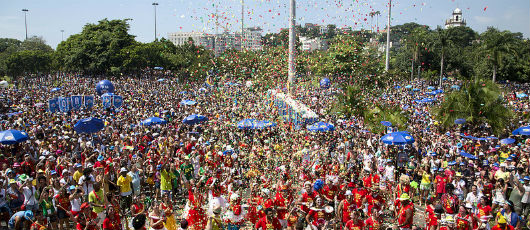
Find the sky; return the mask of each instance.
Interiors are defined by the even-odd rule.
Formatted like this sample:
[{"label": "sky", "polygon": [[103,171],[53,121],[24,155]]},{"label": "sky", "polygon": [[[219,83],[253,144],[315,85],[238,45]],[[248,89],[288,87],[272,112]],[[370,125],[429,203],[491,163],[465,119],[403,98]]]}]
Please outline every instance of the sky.
[{"label": "sky", "polygon": [[[42,36],[53,49],[63,38],[64,29],[64,39],[73,34],[80,33],[86,23],[95,23],[102,19],[121,19],[130,18],[130,33],[136,36],[136,41],[149,42],[154,40],[155,11],[152,3],[157,1],[157,37],[167,37],[168,32],[188,32],[197,31],[211,33],[216,31],[215,14],[219,25],[218,30],[221,32],[225,30],[234,31],[241,27],[241,0],[90,0],[86,1],[70,0],[0,0],[0,37],[16,38],[22,41],[25,37],[24,14],[21,9],[27,9],[28,36]],[[412,22],[428,25],[432,28],[443,26],[446,19],[450,18],[452,11],[457,7],[462,9],[464,18],[469,26],[479,32],[483,32],[490,26],[514,32],[522,32],[525,38],[530,37],[530,0],[392,0],[392,26]],[[339,27],[351,27],[355,29],[369,29],[378,25],[382,29],[386,26],[388,0],[297,0],[296,15],[297,24],[313,23],[322,25],[335,24]],[[275,32],[288,27],[289,0],[244,0],[244,27],[260,26],[264,33]],[[381,16],[372,18],[367,14],[373,11],[381,11]]]}]

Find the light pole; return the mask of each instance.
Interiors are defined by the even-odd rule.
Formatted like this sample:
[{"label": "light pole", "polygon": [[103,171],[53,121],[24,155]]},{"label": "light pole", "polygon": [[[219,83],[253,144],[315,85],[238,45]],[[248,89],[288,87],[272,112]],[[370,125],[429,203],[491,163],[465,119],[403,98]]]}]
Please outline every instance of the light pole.
[{"label": "light pole", "polygon": [[157,19],[156,16],[156,6],[160,5],[159,4],[155,2],[151,4],[154,6],[154,29],[155,37],[155,41],[157,40],[157,36],[156,27],[157,26],[156,19]]},{"label": "light pole", "polygon": [[391,8],[392,0],[389,0],[388,11],[388,15],[387,32],[386,50],[385,71],[388,72],[389,70],[389,58],[390,40],[390,32],[391,14]]},{"label": "light pole", "polygon": [[30,10],[26,9],[22,9],[23,13],[24,11],[25,21],[25,36],[26,40],[28,39],[27,26],[27,16],[26,18],[27,12]]},{"label": "light pole", "polygon": [[289,93],[293,93],[294,91],[295,86],[294,85],[296,72],[295,59],[295,52],[296,32],[295,28],[296,8],[296,1],[294,0],[290,0],[290,5],[289,28],[289,48],[288,71],[288,84],[287,86]]},{"label": "light pole", "polygon": [[64,30],[60,30],[62,35],[61,34],[62,40],[63,42],[64,40]]}]

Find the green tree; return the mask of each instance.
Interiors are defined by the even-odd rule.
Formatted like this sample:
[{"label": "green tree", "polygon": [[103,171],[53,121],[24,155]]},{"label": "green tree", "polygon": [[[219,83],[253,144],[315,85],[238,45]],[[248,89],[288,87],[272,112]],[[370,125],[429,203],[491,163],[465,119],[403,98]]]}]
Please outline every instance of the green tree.
[{"label": "green tree", "polygon": [[440,88],[442,85],[442,80],[444,73],[444,62],[445,58],[446,50],[451,48],[454,47],[453,42],[450,38],[449,35],[449,31],[441,29],[439,26],[436,31],[436,36],[435,45],[439,51],[441,56],[440,61],[440,73],[439,80]]},{"label": "green tree", "polygon": [[15,76],[20,76],[26,73],[46,73],[50,71],[52,66],[52,53],[39,50],[23,50],[10,55],[6,62],[7,67],[7,71],[10,75]]},{"label": "green tree", "polygon": [[25,40],[20,43],[20,50],[37,50],[45,52],[53,52],[53,49],[48,45],[47,45],[45,40],[41,37],[34,36]]},{"label": "green tree", "polygon": [[502,101],[500,88],[494,83],[488,80],[476,80],[467,82],[459,91],[455,91],[447,95],[445,100],[438,107],[433,109],[433,113],[438,121],[445,127],[453,126],[456,119],[463,118],[470,124],[478,126],[484,124],[491,126],[493,132],[498,135],[504,132],[506,127],[509,125],[513,117],[513,112]]},{"label": "green tree", "polygon": [[501,32],[494,28],[490,28],[481,35],[482,44],[483,44],[482,48],[487,57],[492,68],[492,81],[495,83],[498,69],[502,64],[504,57],[510,55],[514,55],[516,52],[516,47],[512,46],[515,44],[516,39],[514,35],[508,31],[503,31]]},{"label": "green tree", "polygon": [[82,32],[71,36],[65,41],[60,43],[57,48],[58,56],[61,63],[66,70],[79,70],[88,73],[110,73],[111,69],[115,72],[121,70],[123,63],[122,49],[134,45],[134,36],[128,33],[129,28],[128,19],[120,20],[110,20],[104,19],[95,24],[88,24],[84,26]]}]

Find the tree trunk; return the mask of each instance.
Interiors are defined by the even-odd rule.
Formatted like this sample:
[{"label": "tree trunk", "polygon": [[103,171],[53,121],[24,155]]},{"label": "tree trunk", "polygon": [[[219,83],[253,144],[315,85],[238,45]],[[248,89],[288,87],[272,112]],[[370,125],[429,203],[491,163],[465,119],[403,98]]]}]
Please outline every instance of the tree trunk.
[{"label": "tree trunk", "polygon": [[497,67],[494,63],[493,68],[493,75],[492,80],[495,84],[496,79],[496,75]]},{"label": "tree trunk", "polygon": [[440,66],[441,64],[440,75],[440,80],[439,85],[440,85],[439,87],[441,90],[442,86],[443,75],[444,69],[444,53],[442,50],[441,57],[441,61]]},{"label": "tree trunk", "polygon": [[414,71],[414,59],[412,59],[411,64],[411,81],[413,81]]}]

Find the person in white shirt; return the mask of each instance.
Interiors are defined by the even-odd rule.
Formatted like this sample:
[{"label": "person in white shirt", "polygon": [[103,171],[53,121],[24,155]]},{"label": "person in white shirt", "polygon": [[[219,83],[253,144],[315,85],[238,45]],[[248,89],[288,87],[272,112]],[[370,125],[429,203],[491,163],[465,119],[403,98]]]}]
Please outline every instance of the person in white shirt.
[{"label": "person in white shirt", "polygon": [[477,209],[478,201],[479,203],[480,199],[483,195],[483,194],[478,192],[476,184],[472,186],[472,191],[468,193],[466,197],[465,202],[471,204],[473,208],[472,207],[472,212],[475,213],[476,213]]},{"label": "person in white shirt", "polygon": [[83,171],[83,177],[82,175],[79,179],[79,185],[82,189],[84,191],[84,195],[87,196],[88,196],[89,193],[93,191],[93,184],[95,183],[95,179],[91,174],[92,170],[91,167],[89,167],[84,170]]},{"label": "person in white shirt", "polygon": [[19,178],[22,182],[23,180],[22,188],[22,192],[24,196],[24,201],[23,205],[25,206],[25,210],[30,210],[35,211],[39,209],[38,200],[37,202],[36,195],[36,190],[34,186],[33,187],[32,179],[23,174]]}]

